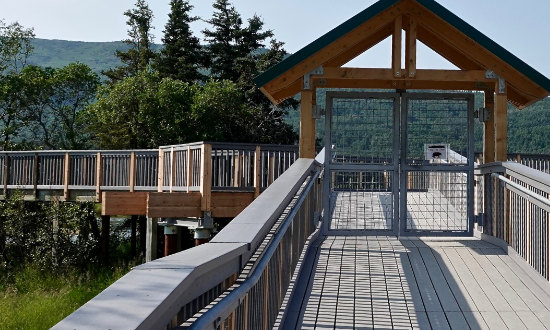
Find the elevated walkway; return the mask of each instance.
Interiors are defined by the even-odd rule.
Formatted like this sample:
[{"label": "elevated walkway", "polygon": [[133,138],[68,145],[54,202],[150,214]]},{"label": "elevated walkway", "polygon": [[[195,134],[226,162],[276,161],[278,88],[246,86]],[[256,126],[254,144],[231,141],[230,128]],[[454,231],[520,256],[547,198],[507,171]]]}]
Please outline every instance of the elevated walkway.
[{"label": "elevated walkway", "polygon": [[282,329],[370,329],[374,328],[387,329],[550,329],[550,284],[539,285],[514,257],[509,255],[500,247],[479,239],[434,238],[425,240],[389,237],[327,236],[321,239],[310,254],[297,285],[305,290],[291,301],[287,317]]}]

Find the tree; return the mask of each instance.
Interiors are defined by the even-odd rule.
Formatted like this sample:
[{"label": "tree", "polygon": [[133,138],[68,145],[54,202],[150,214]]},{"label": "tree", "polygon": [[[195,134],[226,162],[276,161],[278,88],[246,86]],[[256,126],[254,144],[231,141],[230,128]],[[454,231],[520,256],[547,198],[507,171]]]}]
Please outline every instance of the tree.
[{"label": "tree", "polygon": [[72,63],[67,66],[57,69],[34,67],[24,74],[27,114],[26,121],[32,135],[31,140],[36,146],[51,149],[84,149],[91,146],[89,139],[85,132],[86,123],[83,117],[83,110],[94,100],[97,89],[100,83],[99,78],[87,65],[80,63]]},{"label": "tree", "polygon": [[215,10],[211,19],[207,21],[213,28],[212,30],[206,29],[202,31],[208,44],[207,49],[207,53],[209,57],[211,76],[218,79],[226,79],[236,82],[240,74],[235,67],[235,60],[242,54],[238,51],[242,48],[238,45],[241,37],[242,21],[240,15],[228,0],[217,0],[213,5]]},{"label": "tree", "polygon": [[33,49],[31,42],[35,36],[32,28],[26,29],[17,22],[7,25],[0,19],[0,74],[18,73],[26,66],[28,57],[32,53]]},{"label": "tree", "polygon": [[162,77],[167,77],[180,80],[186,82],[191,82],[200,80],[204,78],[199,69],[207,65],[200,43],[198,38],[193,35],[189,24],[199,19],[198,17],[190,16],[190,12],[193,7],[187,0],[171,0],[170,4],[171,8],[168,21],[165,26],[163,41],[164,46],[155,64],[155,69],[157,69]]},{"label": "tree", "polygon": [[156,55],[152,48],[154,37],[151,33],[153,14],[145,0],[136,0],[135,8],[127,11],[123,14],[128,17],[127,24],[129,27],[128,34],[129,38],[123,41],[131,47],[126,51],[117,50],[116,55],[121,61],[124,64],[114,69],[102,72],[113,82],[117,82],[127,77],[136,76],[139,72],[147,69],[152,60]]},{"label": "tree", "polygon": [[97,102],[88,107],[86,120],[90,123],[89,130],[96,138],[101,148],[129,149],[146,148],[156,148],[160,145],[173,144],[187,142],[186,138],[189,128],[189,117],[193,88],[186,83],[168,78],[161,79],[158,74],[146,71],[141,71],[136,76],[126,78],[111,86],[102,86],[99,90],[97,96]]}]

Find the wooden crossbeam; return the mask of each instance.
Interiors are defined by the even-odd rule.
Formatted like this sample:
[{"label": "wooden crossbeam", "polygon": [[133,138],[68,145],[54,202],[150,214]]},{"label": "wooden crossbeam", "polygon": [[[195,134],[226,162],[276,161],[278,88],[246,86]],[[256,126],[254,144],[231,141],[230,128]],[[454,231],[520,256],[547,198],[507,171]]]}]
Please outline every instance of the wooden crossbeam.
[{"label": "wooden crossbeam", "polygon": [[[486,78],[484,70],[443,70],[417,69],[414,79],[418,80],[438,82],[483,82],[493,84],[496,80]],[[323,75],[313,76],[312,81],[319,81],[325,79],[354,79],[377,80],[409,80],[408,76],[402,79],[394,79],[394,74],[393,69],[363,68],[326,68]]]}]

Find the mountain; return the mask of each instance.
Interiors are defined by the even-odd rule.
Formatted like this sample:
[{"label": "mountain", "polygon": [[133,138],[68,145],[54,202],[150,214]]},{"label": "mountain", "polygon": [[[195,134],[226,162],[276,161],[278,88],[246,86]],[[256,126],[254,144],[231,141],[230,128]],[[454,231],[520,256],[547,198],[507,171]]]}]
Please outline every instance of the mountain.
[{"label": "mountain", "polygon": [[[99,73],[103,70],[115,67],[121,64],[120,60],[115,55],[115,51],[120,50],[124,51],[128,49],[128,45],[121,41],[109,42],[87,42],[59,40],[39,39],[37,38],[33,40],[34,51],[29,58],[29,63],[35,65],[47,67],[62,67],[73,62],[80,62],[86,64],[91,67],[93,71]],[[158,50],[163,46],[155,44],[154,49]]]}]

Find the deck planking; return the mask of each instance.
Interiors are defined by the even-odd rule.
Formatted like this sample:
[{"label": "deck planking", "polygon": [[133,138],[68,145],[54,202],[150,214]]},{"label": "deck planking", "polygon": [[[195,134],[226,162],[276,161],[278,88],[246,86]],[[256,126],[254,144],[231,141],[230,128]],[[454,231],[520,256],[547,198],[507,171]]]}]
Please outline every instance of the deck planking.
[{"label": "deck planking", "polygon": [[394,237],[344,236],[326,236],[316,251],[317,259],[308,279],[309,284],[299,317],[293,327],[309,329],[370,329],[374,328],[417,329],[550,329],[550,295],[536,283],[500,248],[483,241],[472,238],[405,239],[401,241]]}]

